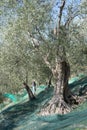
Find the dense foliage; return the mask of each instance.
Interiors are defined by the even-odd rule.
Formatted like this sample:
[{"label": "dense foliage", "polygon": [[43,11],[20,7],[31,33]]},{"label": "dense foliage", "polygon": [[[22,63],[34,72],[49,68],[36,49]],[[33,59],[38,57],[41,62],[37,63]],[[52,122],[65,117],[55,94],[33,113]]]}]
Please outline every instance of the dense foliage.
[{"label": "dense foliage", "polygon": [[[55,37],[54,33],[55,29],[58,25],[58,12],[62,1],[45,1],[47,0],[42,1],[34,0],[35,1],[30,0],[30,1],[26,0],[18,1],[13,0],[10,0],[6,1],[2,1],[0,2],[1,6],[1,12],[0,10],[1,18],[1,30],[0,35],[2,33],[0,43],[1,41],[0,48],[0,91],[4,92],[8,91],[9,92],[13,92],[18,91],[21,87],[21,86],[24,80],[30,84],[34,78],[38,83],[44,83],[49,79],[52,72],[49,66],[54,67],[55,67],[55,60],[57,49],[57,45],[61,45],[65,47],[66,55],[67,58],[71,66],[71,74],[74,74],[83,73],[87,71],[87,38],[86,39],[87,33],[87,20],[86,15],[87,17],[86,1],[80,1],[82,2],[75,1],[67,2],[61,19],[60,30],[61,34],[60,37]],[[50,65],[48,65],[47,60],[49,61]],[[74,3],[77,2],[77,4]]]}]

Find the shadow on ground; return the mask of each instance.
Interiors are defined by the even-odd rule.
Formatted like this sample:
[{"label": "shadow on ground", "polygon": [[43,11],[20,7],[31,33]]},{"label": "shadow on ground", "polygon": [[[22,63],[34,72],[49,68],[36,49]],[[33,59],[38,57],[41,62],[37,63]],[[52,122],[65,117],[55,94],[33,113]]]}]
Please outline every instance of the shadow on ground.
[{"label": "shadow on ground", "polygon": [[[37,95],[36,100],[28,101],[27,101],[23,103],[17,104],[13,106],[9,107],[0,114],[0,129],[3,130],[86,130],[87,128],[87,102],[86,102],[80,106],[75,110],[65,115],[57,115],[59,114],[48,116],[41,116],[38,114],[40,110],[44,105],[44,104],[50,100],[53,94],[53,87],[48,90],[44,91]],[[87,84],[87,76],[79,81],[77,81],[72,84],[70,84],[70,86],[73,90],[74,87],[75,91],[78,87],[78,85],[79,85],[83,86],[86,82]]]},{"label": "shadow on ground", "polygon": [[17,104],[13,106],[9,107],[5,110],[2,112],[0,118],[1,116],[0,123],[0,129],[3,130],[11,130],[21,124],[18,123],[20,122],[20,120],[22,125],[24,121],[25,122],[33,119],[34,118],[35,120],[35,114],[39,112],[41,108],[45,103],[49,101],[52,96],[53,92],[53,90],[52,92],[53,88],[48,89],[50,90],[43,91],[39,94],[37,96],[35,100],[29,101],[19,104]]}]

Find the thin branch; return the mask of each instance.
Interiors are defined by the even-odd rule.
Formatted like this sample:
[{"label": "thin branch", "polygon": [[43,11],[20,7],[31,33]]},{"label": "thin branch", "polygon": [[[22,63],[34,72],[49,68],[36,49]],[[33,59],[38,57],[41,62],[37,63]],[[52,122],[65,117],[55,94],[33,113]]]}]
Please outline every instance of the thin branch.
[{"label": "thin branch", "polygon": [[[38,44],[38,47],[36,47],[37,43],[39,43],[39,41],[37,39],[33,38],[33,37],[29,32],[29,35],[31,38],[33,42],[35,49],[37,49],[37,50],[42,57],[43,60],[49,68],[50,69],[52,70],[52,68],[49,61],[48,62],[49,53],[49,51],[46,56],[43,56],[40,50],[39,49],[39,45],[41,44]],[[38,28],[38,33],[39,33],[43,41],[44,41],[43,37],[42,37],[40,32]]]},{"label": "thin branch", "polygon": [[66,0],[64,0],[61,5],[60,7],[59,16],[58,15],[59,19],[58,22],[57,35],[59,35],[60,26],[61,22],[62,15],[63,13],[63,8],[64,10]]},{"label": "thin branch", "polygon": [[36,25],[36,30],[38,33],[42,41],[46,43],[45,39],[43,38],[41,33],[38,27]]},{"label": "thin branch", "polygon": [[43,58],[44,61],[48,67],[52,70],[52,67],[49,61],[48,62],[49,53],[46,53],[48,54],[44,57]]},{"label": "thin branch", "polygon": [[76,15],[72,16],[69,17],[66,21],[64,26],[67,27],[69,27],[70,24],[73,19],[77,16],[78,16],[77,12]]}]

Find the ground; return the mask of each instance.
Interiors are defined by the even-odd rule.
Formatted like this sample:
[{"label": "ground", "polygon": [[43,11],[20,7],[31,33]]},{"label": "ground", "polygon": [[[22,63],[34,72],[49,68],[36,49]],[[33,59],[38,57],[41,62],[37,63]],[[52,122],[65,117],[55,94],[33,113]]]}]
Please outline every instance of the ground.
[{"label": "ground", "polygon": [[[37,99],[32,101],[26,101],[26,99],[23,103],[21,102],[15,105],[9,107],[0,113],[0,129],[3,130],[86,130],[87,128],[87,102],[84,103],[77,107],[76,109],[69,113],[65,115],[59,115],[57,114],[49,116],[40,116],[39,114],[40,110],[44,105],[44,104],[50,100],[53,94],[53,88],[51,88],[48,90],[44,91],[44,87],[42,91],[37,95]],[[76,87],[77,89],[77,86],[71,85],[72,88]],[[76,85],[75,82],[74,84]]]}]

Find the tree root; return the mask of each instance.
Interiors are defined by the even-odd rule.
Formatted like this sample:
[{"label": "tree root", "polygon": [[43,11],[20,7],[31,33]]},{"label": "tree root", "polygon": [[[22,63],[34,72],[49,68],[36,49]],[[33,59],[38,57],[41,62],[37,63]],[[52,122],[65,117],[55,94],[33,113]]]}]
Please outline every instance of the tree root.
[{"label": "tree root", "polygon": [[71,101],[71,103],[66,103],[62,97],[63,96],[55,96],[51,99],[49,103],[45,105],[43,109],[41,109],[40,115],[44,116],[45,115],[59,114],[63,115],[61,114],[66,114],[73,110],[74,109],[78,107],[76,106],[86,101],[87,99],[87,95],[83,96],[85,97],[73,96],[73,97]]},{"label": "tree root", "polygon": [[71,111],[72,109],[70,105],[65,102],[61,96],[57,96],[59,97],[53,97],[51,101],[50,101],[48,105],[47,103],[47,107],[46,105],[41,111],[40,114],[43,115],[57,114],[65,114]]},{"label": "tree root", "polygon": [[67,102],[65,101],[63,95],[54,95],[53,97],[47,105],[46,103],[43,109],[42,108],[39,114],[43,116],[45,115],[60,114],[64,114],[68,113],[74,109],[77,108],[78,105],[86,101],[87,99],[87,94],[86,94],[82,96],[73,95],[72,93],[68,93],[70,94],[66,96]]}]

